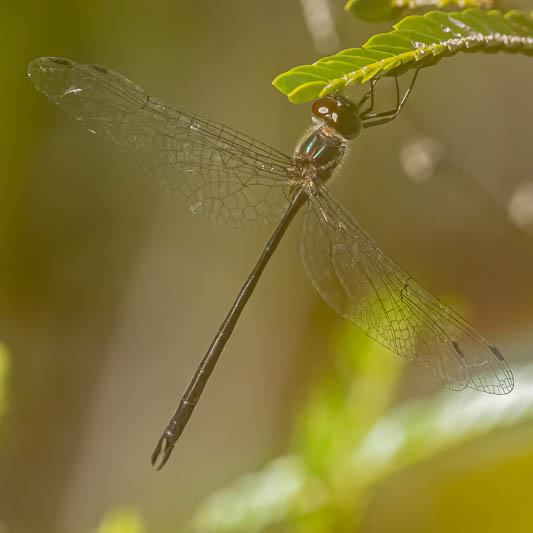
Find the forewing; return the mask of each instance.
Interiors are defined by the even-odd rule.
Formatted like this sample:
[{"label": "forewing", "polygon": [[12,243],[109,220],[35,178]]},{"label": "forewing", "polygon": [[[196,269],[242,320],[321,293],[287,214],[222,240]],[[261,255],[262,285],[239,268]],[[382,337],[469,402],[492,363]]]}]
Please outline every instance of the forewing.
[{"label": "forewing", "polygon": [[358,326],[373,339],[399,355],[421,364],[449,388],[458,390],[468,387],[489,393],[502,394],[510,392],[514,385],[512,373],[500,352],[461,317],[420,286],[415,280],[392,261],[344,208],[331,197],[323,185],[311,197],[303,222],[301,249],[304,266],[313,284],[320,294],[338,313]]},{"label": "forewing", "polygon": [[161,186],[185,200],[194,213],[201,214],[218,223],[232,227],[250,228],[277,222],[288,205],[288,177],[286,168],[291,162],[286,155],[256,140],[226,126],[174,107],[146,94],[143,89],[119,74],[98,65],[86,65],[59,58],[38,58],[29,65],[28,75],[37,88],[74,118],[80,121],[92,132],[103,134],[136,158],[144,170]]}]

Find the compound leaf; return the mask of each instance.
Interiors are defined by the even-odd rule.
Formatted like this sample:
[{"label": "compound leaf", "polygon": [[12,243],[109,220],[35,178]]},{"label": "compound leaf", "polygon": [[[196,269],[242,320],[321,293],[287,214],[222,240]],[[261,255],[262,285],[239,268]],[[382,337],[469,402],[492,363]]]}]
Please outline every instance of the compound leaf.
[{"label": "compound leaf", "polygon": [[462,12],[448,13],[440,11],[431,11],[421,16],[415,15],[408,16],[396,24],[392,32],[374,35],[362,47],[343,50],[335,55],[322,58],[311,65],[298,66],[276,77],[273,82],[274,86],[283,93],[294,103],[303,103],[336,91],[341,91],[347,86],[357,83],[362,83],[385,76],[397,76],[409,70],[433,66],[443,58],[452,56],[460,52],[474,52],[495,53],[500,51],[533,55],[533,12],[510,11],[504,14],[496,10],[488,11],[472,8]]}]

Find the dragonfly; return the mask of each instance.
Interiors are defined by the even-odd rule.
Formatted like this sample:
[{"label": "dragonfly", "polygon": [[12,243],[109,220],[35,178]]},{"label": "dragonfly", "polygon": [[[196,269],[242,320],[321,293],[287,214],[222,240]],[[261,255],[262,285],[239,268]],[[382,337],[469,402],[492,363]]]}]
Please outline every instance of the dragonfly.
[{"label": "dragonfly", "polygon": [[388,111],[374,112],[374,90],[377,80],[371,80],[369,89],[356,104],[338,92],[319,98],[312,103],[312,125],[298,143],[292,155],[288,155],[232,128],[169,104],[148,94],[134,82],[103,66],[77,63],[64,58],[42,57],[30,62],[28,76],[37,89],[92,132],[102,134],[134,157],[146,173],[158,184],[187,203],[195,214],[200,214],[217,223],[234,228],[253,228],[276,223],[276,228],[216,334],[157,444],[150,460],[159,470],[165,465],[201,397],[204,388],[245,306],[284,234],[298,212],[302,211],[301,254],[305,271],[321,297],[340,315],[359,327],[371,338],[393,352],[421,365],[440,382],[452,390],[471,388],[491,394],[508,394],[514,387],[513,374],[498,348],[458,314],[430,293],[389,257],[330,191],[327,183],[345,157],[347,146],[364,129],[389,123],[398,116],[413,88],[418,74],[416,69],[409,87],[402,95],[396,78],[396,106]]}]

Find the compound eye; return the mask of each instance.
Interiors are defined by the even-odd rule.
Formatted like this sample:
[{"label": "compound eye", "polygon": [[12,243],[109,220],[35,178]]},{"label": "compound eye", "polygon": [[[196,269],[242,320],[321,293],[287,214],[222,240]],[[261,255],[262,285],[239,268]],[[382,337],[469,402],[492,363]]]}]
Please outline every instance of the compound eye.
[{"label": "compound eye", "polygon": [[347,108],[342,108],[338,114],[338,116],[335,121],[335,129],[347,139],[352,139],[358,136],[361,130],[361,122],[355,109]]},{"label": "compound eye", "polygon": [[325,97],[316,100],[312,106],[312,114],[318,118],[325,119],[331,118],[332,114],[337,111],[337,102],[333,98],[329,97]]}]

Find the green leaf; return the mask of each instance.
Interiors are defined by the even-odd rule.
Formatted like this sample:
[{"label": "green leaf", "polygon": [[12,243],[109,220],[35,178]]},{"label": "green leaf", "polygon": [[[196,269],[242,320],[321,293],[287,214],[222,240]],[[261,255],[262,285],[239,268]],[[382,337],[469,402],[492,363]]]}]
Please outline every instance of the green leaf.
[{"label": "green leaf", "polygon": [[[345,4],[345,9],[352,12],[361,19],[368,22],[376,22],[398,18],[404,10],[419,8],[419,3],[409,0],[350,0]],[[487,9],[493,8],[494,0],[424,0],[424,7],[437,8],[442,8],[452,5],[460,6],[462,8],[473,8],[475,7]]]},{"label": "green leaf", "polygon": [[363,20],[369,22],[374,22],[396,18],[399,16],[403,9],[402,7],[395,7],[393,1],[389,0],[349,0],[345,6],[345,10],[350,11]]},{"label": "green leaf", "polygon": [[[505,15],[496,10],[488,11],[472,8],[462,12],[448,13],[440,11],[431,11],[422,16],[412,15],[405,18],[395,25],[392,32],[372,36],[363,47],[344,50],[335,55],[322,58],[311,65],[299,66],[277,76],[272,83],[294,103],[303,103],[336,91],[341,91],[347,86],[357,83],[362,83],[385,76],[397,76],[409,70],[433,66],[443,58],[452,56],[459,52],[474,52],[495,53],[500,51],[533,55],[533,12],[510,11]],[[372,0],[377,5],[382,2]]]}]

